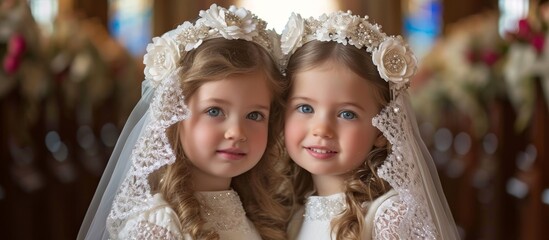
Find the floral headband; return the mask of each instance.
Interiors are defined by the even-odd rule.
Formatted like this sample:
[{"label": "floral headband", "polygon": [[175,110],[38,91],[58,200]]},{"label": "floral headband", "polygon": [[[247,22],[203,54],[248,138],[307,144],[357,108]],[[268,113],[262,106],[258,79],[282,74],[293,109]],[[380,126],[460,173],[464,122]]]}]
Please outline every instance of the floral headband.
[{"label": "floral headband", "polygon": [[188,52],[200,46],[204,40],[222,37],[229,40],[236,39],[241,39],[257,43],[269,52],[273,58],[277,60],[282,58],[280,51],[279,40],[278,35],[272,30],[266,30],[267,23],[253,14],[248,10],[231,6],[227,9],[214,4],[207,10],[201,10],[199,14],[200,18],[193,24],[187,21],[180,25],[175,29],[166,33],[160,37],[153,38],[153,42],[147,46],[143,62],[145,66],[144,72],[145,78],[151,81],[154,87],[157,87],[163,80],[177,69],[177,65],[182,55],[182,52]]},{"label": "floral headband", "polygon": [[313,40],[325,42],[332,41],[346,45],[352,45],[359,49],[363,49],[372,54],[372,59],[377,68],[380,75],[384,80],[390,83],[391,88],[396,90],[404,88],[407,88],[410,79],[415,73],[417,69],[417,60],[413,53],[409,47],[400,36],[388,36],[380,30],[382,26],[368,22],[368,15],[363,18],[357,15],[352,15],[351,11],[344,12],[338,11],[329,15],[323,14],[317,19],[314,18],[304,19],[298,14],[292,13],[288,22],[282,33],[281,40],[281,48],[282,52],[287,58],[303,45]]}]

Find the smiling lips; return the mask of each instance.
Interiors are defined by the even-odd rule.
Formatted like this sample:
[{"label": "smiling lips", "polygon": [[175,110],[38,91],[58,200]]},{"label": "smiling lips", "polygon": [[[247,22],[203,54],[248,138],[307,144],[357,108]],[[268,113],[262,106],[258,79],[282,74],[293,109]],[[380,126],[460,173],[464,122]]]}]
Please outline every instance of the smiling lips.
[{"label": "smiling lips", "polygon": [[339,152],[335,151],[334,151],[324,147],[319,147],[313,146],[311,147],[304,147],[310,155],[311,155],[315,158],[320,159],[328,159],[334,156]]},{"label": "smiling lips", "polygon": [[242,150],[235,148],[231,148],[229,149],[225,149],[216,151],[216,153],[220,155],[223,158],[229,160],[238,160],[243,158],[247,155]]}]

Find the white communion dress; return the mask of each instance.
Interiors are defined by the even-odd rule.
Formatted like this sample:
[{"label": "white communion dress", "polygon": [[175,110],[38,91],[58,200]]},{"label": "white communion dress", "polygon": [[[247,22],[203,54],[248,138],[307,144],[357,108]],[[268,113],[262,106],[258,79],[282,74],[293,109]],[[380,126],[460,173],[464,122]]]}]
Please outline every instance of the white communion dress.
[{"label": "white communion dress", "polygon": [[[202,218],[206,221],[205,228],[215,230],[219,235],[221,240],[246,239],[255,240],[261,238],[251,221],[247,217],[239,197],[237,193],[233,190],[226,191],[198,192],[194,193],[200,204],[200,213]],[[181,227],[177,215],[164,199],[161,194],[155,194],[149,203],[151,209],[128,218],[116,239],[183,239],[187,240],[192,239],[189,235],[181,232]]]},{"label": "white communion dress", "polygon": [[[330,225],[332,220],[345,210],[347,206],[344,193],[337,193],[337,194],[326,196],[309,196],[306,200],[304,206],[294,214],[288,228],[288,233],[289,239],[308,240],[312,239],[319,240],[330,240],[335,238]],[[368,209],[365,215],[365,226],[363,226],[363,230],[362,240],[377,239],[399,239],[397,232],[398,226],[403,217],[406,212],[404,205],[400,203],[398,195],[396,191],[392,190],[377,198],[371,202],[364,203],[363,206]]]}]

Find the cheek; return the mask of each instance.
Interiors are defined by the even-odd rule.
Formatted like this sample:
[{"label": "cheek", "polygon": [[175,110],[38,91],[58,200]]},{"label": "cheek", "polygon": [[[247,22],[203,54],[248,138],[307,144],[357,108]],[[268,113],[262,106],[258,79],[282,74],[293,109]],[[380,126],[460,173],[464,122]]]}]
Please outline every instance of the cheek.
[{"label": "cheek", "polygon": [[[252,143],[260,143],[263,147],[267,147],[266,146],[268,135],[268,124],[263,124],[252,123],[250,128],[248,128],[248,133],[245,135],[247,135],[249,139],[253,139]],[[253,126],[256,125],[257,124],[257,126]]]},{"label": "cheek", "polygon": [[288,151],[291,151],[299,147],[301,141],[304,137],[305,126],[304,125],[304,121],[298,121],[294,119],[290,118],[287,118],[285,122],[284,133],[285,144]]},{"label": "cheek", "polygon": [[184,122],[183,127],[181,132],[180,130],[180,136],[182,140],[183,149],[187,152],[193,152],[197,149],[201,149],[210,146],[217,140],[215,127],[199,122],[201,121],[190,122]]},{"label": "cheek", "polygon": [[340,136],[341,146],[345,146],[349,151],[354,153],[361,158],[366,157],[372,148],[374,143],[375,137],[376,136],[374,131],[367,130],[363,129],[346,129],[343,133],[343,135],[340,131]]}]

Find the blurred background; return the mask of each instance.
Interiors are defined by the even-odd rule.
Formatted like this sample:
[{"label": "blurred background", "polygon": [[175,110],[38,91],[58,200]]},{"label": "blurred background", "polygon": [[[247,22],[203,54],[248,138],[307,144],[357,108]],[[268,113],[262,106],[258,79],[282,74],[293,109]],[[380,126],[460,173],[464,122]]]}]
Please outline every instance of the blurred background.
[{"label": "blurred background", "polygon": [[140,84],[143,78],[142,58],[147,44],[153,36],[158,36],[186,20],[196,19],[199,11],[214,3],[224,6],[234,4],[248,8],[265,20],[280,33],[291,11],[297,11],[306,17],[336,10],[352,10],[354,14],[369,15],[371,20],[382,25],[385,33],[404,36],[420,58],[420,69],[412,83],[412,92],[422,135],[434,158],[446,196],[463,239],[549,239],[549,5],[543,0],[279,0],[221,0],[215,1],[159,0],[0,0],[0,221],[0,239],[74,239],[122,126],[140,96]]}]

